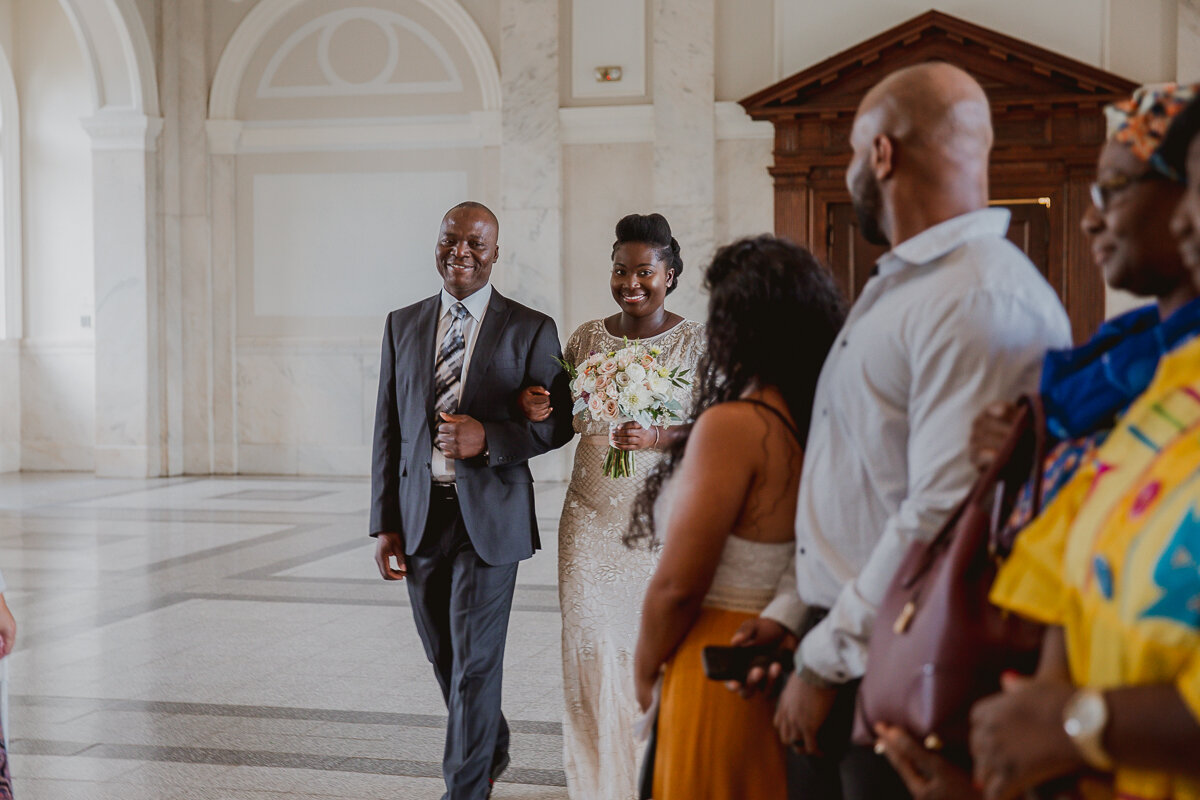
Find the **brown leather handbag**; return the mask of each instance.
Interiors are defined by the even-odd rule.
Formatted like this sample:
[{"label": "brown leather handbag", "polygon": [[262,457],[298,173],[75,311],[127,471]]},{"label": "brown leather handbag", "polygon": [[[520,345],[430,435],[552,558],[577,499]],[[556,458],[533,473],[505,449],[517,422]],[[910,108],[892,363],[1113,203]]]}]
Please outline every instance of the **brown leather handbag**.
[{"label": "brown leather handbag", "polygon": [[868,745],[875,740],[873,725],[878,722],[902,726],[932,750],[943,750],[952,758],[966,754],[971,704],[1000,689],[1000,675],[1006,671],[1033,672],[1040,647],[1043,627],[999,609],[987,600],[1001,560],[1013,543],[1000,541],[1000,533],[1022,484],[1032,478],[1034,511],[1040,508],[1045,425],[1039,397],[1022,397],[1011,434],[990,468],[982,474],[933,540],[914,544],[901,564],[879,608],[869,646],[867,668],[859,692],[854,742]]}]

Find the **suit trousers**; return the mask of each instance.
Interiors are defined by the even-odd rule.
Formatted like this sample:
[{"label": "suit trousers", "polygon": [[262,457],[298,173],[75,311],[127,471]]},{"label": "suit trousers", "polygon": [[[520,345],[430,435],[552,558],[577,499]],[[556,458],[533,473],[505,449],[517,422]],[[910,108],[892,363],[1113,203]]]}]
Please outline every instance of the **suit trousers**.
[{"label": "suit trousers", "polygon": [[793,748],[788,748],[788,800],[911,800],[911,796],[898,774],[884,756],[876,754],[872,748],[850,744],[860,680],[840,686],[829,716],[817,736],[823,755],[813,756],[797,753]]},{"label": "suit trousers", "polygon": [[[877,755],[871,747],[856,746],[851,743],[860,680],[855,680],[839,687],[832,709],[818,733],[818,743],[823,755],[813,756],[798,753],[792,748],[788,748],[788,800],[912,800],[901,778],[884,756]],[[810,606],[800,624],[801,639],[826,616],[829,610]]]},{"label": "suit trousers", "polygon": [[428,658],[434,669],[449,712],[443,762],[447,800],[482,800],[487,797],[492,768],[507,758],[510,731],[501,711],[502,662],[518,564],[489,565],[479,557],[469,539],[453,490],[434,486],[426,528],[418,551],[406,557],[408,590],[415,621]]}]

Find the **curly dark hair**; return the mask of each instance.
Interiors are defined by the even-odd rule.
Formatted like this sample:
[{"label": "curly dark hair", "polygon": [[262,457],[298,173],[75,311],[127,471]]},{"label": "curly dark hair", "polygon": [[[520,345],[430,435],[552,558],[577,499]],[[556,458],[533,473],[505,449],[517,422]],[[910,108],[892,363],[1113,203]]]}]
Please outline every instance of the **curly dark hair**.
[{"label": "curly dark hair", "polygon": [[648,215],[632,214],[623,217],[617,224],[615,230],[616,240],[611,251],[614,258],[619,245],[630,243],[638,243],[653,246],[656,250],[659,258],[668,269],[674,270],[674,277],[667,288],[667,294],[673,292],[677,286],[685,265],[680,254],[680,245],[673,236],[669,223],[661,214],[653,213]]},{"label": "curly dark hair", "polygon": [[[706,350],[697,368],[695,378],[695,416],[720,403],[737,399],[753,384],[774,386],[780,391],[802,437],[807,434],[812,414],[813,397],[820,370],[845,318],[846,304],[829,271],[805,248],[768,234],[737,241],[718,250],[705,275],[705,287],[710,292]],[[669,446],[658,466],[648,476],[634,504],[631,527],[623,538],[627,547],[656,544],[654,506],[663,486],[681,462],[688,440],[680,437]]]}]

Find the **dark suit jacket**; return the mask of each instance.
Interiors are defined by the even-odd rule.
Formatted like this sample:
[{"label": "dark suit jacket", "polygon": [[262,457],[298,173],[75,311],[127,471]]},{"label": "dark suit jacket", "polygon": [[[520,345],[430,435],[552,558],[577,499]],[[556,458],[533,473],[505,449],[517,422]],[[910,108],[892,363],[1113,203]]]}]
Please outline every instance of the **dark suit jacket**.
[{"label": "dark suit jacket", "polygon": [[[486,432],[488,455],[454,462],[460,509],[470,538],[479,556],[488,564],[505,564],[530,557],[539,544],[528,459],[565,444],[572,436],[571,401],[566,373],[554,359],[562,356],[555,323],[548,316],[503,297],[494,289],[471,356],[458,412],[480,420]],[[434,355],[441,294],[389,313],[384,332],[374,437],[370,533],[401,532],[406,554],[412,554],[422,542],[430,500],[432,439],[436,423],[434,408]],[[520,391],[529,385],[548,386],[554,411],[549,419],[539,423],[528,422],[515,402]]]}]

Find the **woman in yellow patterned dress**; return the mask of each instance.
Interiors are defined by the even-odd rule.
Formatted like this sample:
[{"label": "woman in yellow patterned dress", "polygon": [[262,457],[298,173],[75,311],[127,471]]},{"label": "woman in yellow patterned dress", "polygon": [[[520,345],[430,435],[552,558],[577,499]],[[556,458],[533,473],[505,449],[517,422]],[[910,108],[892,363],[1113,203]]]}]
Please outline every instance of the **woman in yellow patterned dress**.
[{"label": "woman in yellow patterned dress", "polygon": [[[1020,796],[1026,788],[1048,778],[1090,770],[1109,778],[1117,800],[1200,800],[1200,550],[1200,336],[1164,355],[1150,386],[1049,507],[1020,536],[992,591],[994,603],[1050,625],[1038,677],[1008,681],[1004,692],[980,702],[973,711],[972,746],[978,780],[988,800]],[[1200,107],[1195,100],[1173,123],[1165,150],[1170,154],[1170,136],[1186,130],[1186,158],[1187,190],[1173,225],[1184,258],[1200,288]]]},{"label": "woman in yellow patterned dress", "polygon": [[[610,437],[615,447],[636,452],[636,475],[619,479],[603,476],[602,467],[610,440],[608,424],[576,419],[575,430],[581,435],[561,517],[559,536],[559,595],[563,619],[562,638],[564,696],[564,762],[569,794],[573,800],[633,800],[637,795],[638,749],[633,735],[638,711],[633,688],[633,652],[643,594],[657,559],[654,553],[624,547],[632,502],[663,449],[681,433],[679,427],[643,429],[635,422],[625,423]],[[661,214],[627,216],[617,224],[609,286],[619,311],[611,316],[582,324],[571,336],[564,350],[564,360],[576,365],[594,352],[610,352],[635,339],[661,348],[660,363],[695,370],[704,346],[704,326],[666,310],[665,299],[676,288],[683,269],[679,246]],[[535,419],[548,412],[543,387],[532,387],[521,399],[527,415]],[[678,389],[676,398],[690,410],[691,389]]]}]

